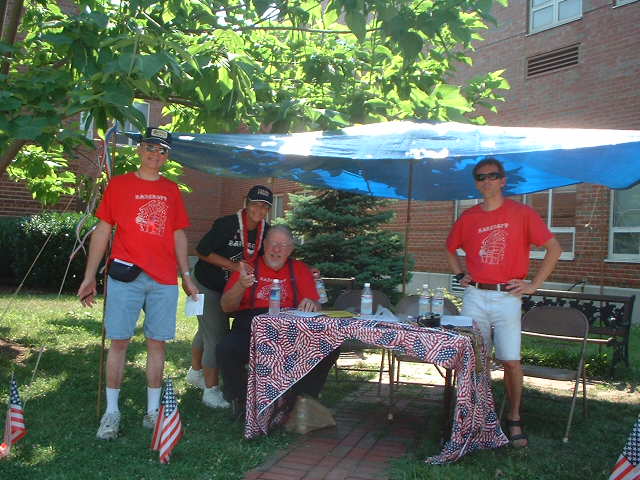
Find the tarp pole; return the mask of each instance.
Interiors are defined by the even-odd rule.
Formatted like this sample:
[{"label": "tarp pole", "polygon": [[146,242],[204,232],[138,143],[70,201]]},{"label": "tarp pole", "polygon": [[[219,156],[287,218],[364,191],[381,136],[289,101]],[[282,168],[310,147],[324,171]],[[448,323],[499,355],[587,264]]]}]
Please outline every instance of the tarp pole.
[{"label": "tarp pole", "polygon": [[406,293],[408,269],[408,255],[409,233],[411,218],[411,214],[412,198],[413,194],[412,190],[413,184],[413,159],[409,159],[408,191],[408,195],[406,213],[406,220],[404,240],[403,276],[402,277],[403,281],[402,286],[402,294],[405,295]]}]

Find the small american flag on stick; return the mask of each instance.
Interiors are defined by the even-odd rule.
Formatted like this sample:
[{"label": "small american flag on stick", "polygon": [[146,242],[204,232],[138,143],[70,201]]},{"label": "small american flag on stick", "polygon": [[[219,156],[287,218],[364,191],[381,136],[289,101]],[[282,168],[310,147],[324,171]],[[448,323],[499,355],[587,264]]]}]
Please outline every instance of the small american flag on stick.
[{"label": "small american flag on stick", "polygon": [[160,409],[153,433],[152,442],[152,450],[159,451],[159,458],[161,463],[169,463],[169,459],[172,451],[184,435],[177,403],[171,379],[166,381]]},{"label": "small american flag on stick", "polygon": [[10,394],[6,418],[3,442],[0,446],[0,458],[8,456],[12,445],[16,443],[27,434],[27,430],[24,421],[23,407],[15,380],[12,377],[10,384]]},{"label": "small american flag on stick", "polygon": [[635,424],[624,448],[608,480],[635,480],[640,479],[640,415]]}]

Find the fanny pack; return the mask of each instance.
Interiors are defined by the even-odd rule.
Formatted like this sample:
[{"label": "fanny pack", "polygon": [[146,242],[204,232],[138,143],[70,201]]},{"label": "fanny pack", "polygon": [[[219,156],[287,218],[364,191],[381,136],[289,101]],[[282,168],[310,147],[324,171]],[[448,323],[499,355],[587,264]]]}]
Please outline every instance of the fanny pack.
[{"label": "fanny pack", "polygon": [[112,278],[119,281],[124,282],[130,282],[136,279],[143,270],[138,266],[129,262],[128,262],[114,258],[110,263],[108,270],[108,275]]}]

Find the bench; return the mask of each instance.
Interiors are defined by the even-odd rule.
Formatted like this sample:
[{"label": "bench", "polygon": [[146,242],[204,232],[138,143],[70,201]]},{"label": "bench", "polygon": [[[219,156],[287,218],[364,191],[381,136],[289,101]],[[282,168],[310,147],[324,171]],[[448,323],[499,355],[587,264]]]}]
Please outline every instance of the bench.
[{"label": "bench", "polygon": [[582,311],[589,321],[589,336],[588,343],[610,347],[613,351],[610,374],[613,377],[615,366],[622,361],[629,367],[629,339],[632,315],[635,295],[625,296],[603,295],[569,291],[539,289],[533,295],[524,295],[522,299],[523,314],[535,306],[547,305],[572,307]]}]

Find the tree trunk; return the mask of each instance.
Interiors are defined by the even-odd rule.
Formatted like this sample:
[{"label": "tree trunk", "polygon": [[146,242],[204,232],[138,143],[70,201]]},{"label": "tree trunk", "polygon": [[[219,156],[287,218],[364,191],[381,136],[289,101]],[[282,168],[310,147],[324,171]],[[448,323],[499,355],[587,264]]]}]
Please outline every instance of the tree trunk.
[{"label": "tree trunk", "polygon": [[[6,26],[4,23],[4,17],[2,23],[2,40],[9,45],[13,45],[16,39],[18,27],[20,23],[20,19],[22,15],[24,3],[24,0],[18,0],[13,7],[8,9],[8,15],[6,15]],[[0,69],[0,73],[6,75],[8,74],[10,64],[11,54],[7,53]],[[6,3],[4,7],[6,10]]]},{"label": "tree trunk", "polygon": [[0,155],[0,177],[5,173],[8,167],[14,159],[22,147],[28,143],[26,140],[17,140],[10,144],[2,155]]}]

